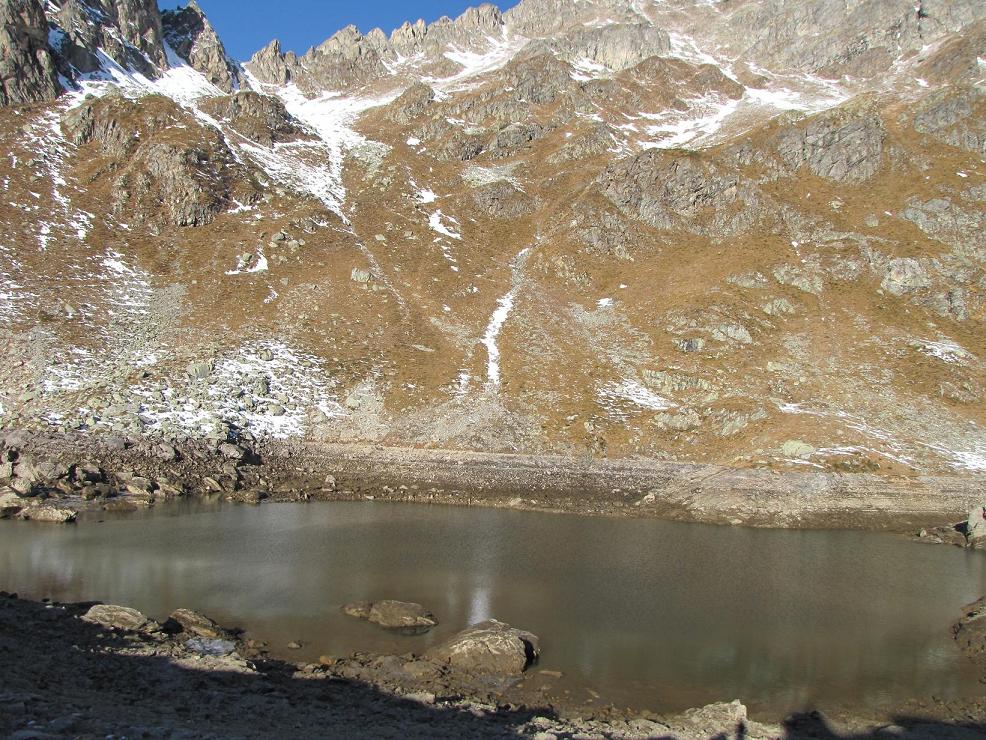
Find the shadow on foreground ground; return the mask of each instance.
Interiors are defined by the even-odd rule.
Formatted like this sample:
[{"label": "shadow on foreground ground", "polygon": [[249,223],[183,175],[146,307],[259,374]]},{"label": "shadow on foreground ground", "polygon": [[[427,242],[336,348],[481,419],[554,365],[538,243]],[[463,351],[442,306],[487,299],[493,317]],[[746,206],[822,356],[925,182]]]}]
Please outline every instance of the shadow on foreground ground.
[{"label": "shadow on foreground ground", "polygon": [[[81,605],[59,608],[0,596],[0,737],[18,738],[71,737],[165,737],[174,738],[231,737],[516,738],[534,717],[556,718],[547,710],[506,709],[491,713],[437,707],[383,693],[372,687],[335,680],[297,678],[288,664],[271,662],[260,675],[226,670],[207,671],[178,666],[164,654],[153,654],[142,637],[109,631],[74,618],[85,610]],[[852,737],[983,737],[986,733],[985,725],[960,726],[901,719],[899,732],[882,731]],[[838,738],[818,714],[793,716],[783,729],[787,738]],[[746,737],[743,727],[718,737]],[[574,736],[574,727],[558,736]]]}]

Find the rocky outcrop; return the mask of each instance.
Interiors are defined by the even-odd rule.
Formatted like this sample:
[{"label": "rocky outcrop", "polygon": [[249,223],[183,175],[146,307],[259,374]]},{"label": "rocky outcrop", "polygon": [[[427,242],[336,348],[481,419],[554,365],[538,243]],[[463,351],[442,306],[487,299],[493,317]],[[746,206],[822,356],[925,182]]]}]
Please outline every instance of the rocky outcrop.
[{"label": "rocky outcrop", "polygon": [[614,24],[596,28],[577,27],[574,32],[552,42],[552,46],[568,60],[578,63],[590,62],[601,65],[613,71],[620,71],[630,68],[651,57],[666,54],[671,50],[669,35],[663,30],[648,24]]},{"label": "rocky outcrop", "polygon": [[295,67],[297,59],[293,52],[282,53],[280,41],[275,39],[262,49],[253,55],[246,65],[247,69],[262,83],[273,85],[284,85],[291,79],[291,70]]},{"label": "rocky outcrop", "polygon": [[37,0],[0,0],[0,106],[53,100],[62,91],[57,79],[54,62],[48,47],[48,27],[43,4]]},{"label": "rocky outcrop", "polygon": [[227,124],[237,132],[249,139],[267,146],[277,143],[294,140],[305,135],[303,125],[289,114],[280,99],[250,91],[243,91],[230,96],[205,99],[200,104],[201,109],[213,117]]},{"label": "rocky outcrop", "polygon": [[105,54],[122,67],[135,70],[151,78],[157,77],[160,71],[168,66],[160,15],[155,0],[103,0],[87,3],[76,0],[70,0],[53,8],[51,20],[60,29],[55,38],[60,70],[67,78],[73,79],[80,73],[94,72],[102,68],[101,54]]},{"label": "rocky outcrop", "polygon": [[438,662],[448,663],[453,669],[476,675],[510,676],[522,673],[540,654],[539,639],[531,633],[514,628],[504,623],[492,619],[473,626],[457,634],[445,642],[429,650],[425,657]]},{"label": "rocky outcrop", "polygon": [[777,145],[779,154],[790,169],[795,170],[804,165],[815,175],[839,182],[858,183],[871,178],[881,166],[885,131],[879,118],[872,114],[856,114],[851,111],[837,110],[814,117],[804,128],[792,128],[780,135]]},{"label": "rocky outcrop", "polygon": [[219,37],[195,0],[190,0],[187,6],[176,10],[162,12],[161,19],[164,37],[175,53],[203,75],[214,85],[225,92],[232,92],[239,84],[239,75],[237,67],[231,62]]},{"label": "rocky outcrop", "polygon": [[[136,101],[113,95],[88,101],[69,112],[64,121],[65,133],[78,147],[98,143],[98,154],[116,159],[116,165],[100,174],[110,180],[113,211],[136,223],[166,223],[176,226],[198,226],[210,223],[217,214],[226,209],[234,196],[243,203],[256,198],[256,186],[246,170],[237,161],[221,134],[212,128],[205,128],[169,99],[153,95]],[[167,133],[176,125],[185,126],[197,135],[176,140]]]},{"label": "rocky outcrop", "polygon": [[764,215],[761,199],[756,189],[735,174],[722,170],[718,166],[695,155],[676,154],[659,150],[650,150],[641,154],[618,161],[607,168],[597,181],[604,195],[625,213],[659,229],[669,230],[680,228],[696,233],[714,235],[733,235],[745,231]]},{"label": "rocky outcrop", "polygon": [[951,87],[944,90],[934,93],[922,103],[913,121],[914,129],[920,133],[930,136],[948,145],[986,156],[986,94],[978,87]]}]

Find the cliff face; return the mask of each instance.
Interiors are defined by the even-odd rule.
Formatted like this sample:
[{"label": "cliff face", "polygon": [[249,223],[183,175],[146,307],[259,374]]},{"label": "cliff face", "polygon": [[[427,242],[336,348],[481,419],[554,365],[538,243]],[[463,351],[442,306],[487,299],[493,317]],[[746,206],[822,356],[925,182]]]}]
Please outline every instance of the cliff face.
[{"label": "cliff face", "polygon": [[38,0],[1,0],[0,5],[0,96],[0,106],[53,100],[61,90],[48,44],[48,26],[42,3]]},{"label": "cliff face", "polygon": [[198,71],[211,83],[224,92],[231,93],[239,84],[239,75],[237,67],[231,62],[220,39],[199,6],[192,0],[188,5],[175,11],[165,11],[161,16],[165,39],[177,55]]},{"label": "cliff face", "polygon": [[[310,440],[669,459],[756,466],[911,474],[986,470],[986,246],[980,225],[986,217],[986,101],[981,60],[986,24],[981,3],[865,0],[850,7],[825,0],[637,3],[628,0],[525,0],[506,13],[484,5],[453,19],[405,24],[390,34],[343,29],[300,57],[273,42],[242,68],[231,62],[197,5],[163,15],[159,33],[146,5],[50,4],[45,48],[38,5],[6,43],[21,56],[8,80],[37,79],[45,49],[69,88],[58,101],[29,111],[0,110],[0,141],[10,156],[0,164],[0,424],[42,424],[161,438],[298,437]],[[43,100],[57,91],[33,85]]]}]

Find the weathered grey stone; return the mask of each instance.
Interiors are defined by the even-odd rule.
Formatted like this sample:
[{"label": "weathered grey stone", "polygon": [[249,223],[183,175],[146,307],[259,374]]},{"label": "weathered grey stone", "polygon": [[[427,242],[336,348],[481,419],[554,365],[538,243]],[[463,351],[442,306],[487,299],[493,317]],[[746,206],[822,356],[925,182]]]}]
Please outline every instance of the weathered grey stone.
[{"label": "weathered grey stone", "polygon": [[232,92],[239,81],[239,75],[236,67],[230,60],[221,41],[195,0],[189,0],[186,6],[162,12],[161,19],[164,38],[179,57],[185,60],[192,67],[201,73],[214,85],[225,92]]},{"label": "weathered grey stone", "polygon": [[184,643],[186,649],[199,655],[220,657],[232,654],[236,648],[235,642],[229,640],[219,639],[212,639],[200,637],[196,637],[189,640]]},{"label": "weathered grey stone", "polygon": [[188,375],[192,378],[198,380],[203,380],[208,378],[212,374],[213,368],[212,363],[203,361],[190,363],[187,368]]},{"label": "weathered grey stone", "polygon": [[986,538],[986,507],[980,506],[976,506],[970,512],[966,524],[966,536],[968,540],[972,541]]},{"label": "weathered grey stone", "polygon": [[447,663],[455,669],[473,674],[505,677],[522,673],[540,654],[539,639],[531,633],[514,628],[504,623],[492,619],[473,626],[455,635],[447,641],[427,651],[426,657],[435,661]]},{"label": "weathered grey stone", "polygon": [[121,606],[100,604],[93,607],[81,618],[85,621],[111,628],[130,630],[138,630],[148,624],[148,618],[136,609]]},{"label": "weathered grey stone", "polygon": [[885,275],[881,283],[881,288],[894,295],[899,296],[929,287],[932,282],[921,262],[913,258],[899,258],[890,261],[885,270]]},{"label": "weathered grey stone", "polygon": [[781,453],[786,457],[798,459],[808,459],[816,452],[816,448],[800,440],[787,440],[781,447]]},{"label": "weathered grey stone", "polygon": [[816,175],[840,182],[862,182],[875,175],[881,164],[885,132],[879,118],[875,115],[857,114],[838,110],[815,117],[804,129],[793,128],[782,134],[777,143],[779,153],[789,167],[796,169],[803,165]]},{"label": "weathered grey stone", "polygon": [[738,342],[742,344],[752,344],[753,340],[749,330],[744,326],[740,324],[726,323],[721,323],[712,330],[712,338],[721,342]]},{"label": "weathered grey stone", "polygon": [[25,502],[17,493],[9,489],[0,489],[0,518],[8,518],[16,515],[23,509]]},{"label": "weathered grey stone", "polygon": [[355,602],[344,606],[343,610],[347,615],[367,620],[384,628],[403,632],[414,633],[425,632],[438,624],[437,618],[421,605],[416,603],[391,600],[383,600],[374,602]]},{"label": "weathered grey stone", "polygon": [[40,102],[53,100],[61,91],[53,59],[48,47],[48,37],[49,31],[43,3],[38,0],[0,0],[0,106],[22,103]]},{"label": "weathered grey stone", "polygon": [[164,625],[165,629],[171,631],[183,631],[202,638],[219,639],[226,639],[229,633],[208,617],[192,610],[181,608],[171,613],[168,620]]},{"label": "weathered grey stone", "polygon": [[22,509],[17,515],[20,519],[46,523],[57,523],[62,524],[74,522],[78,516],[78,511],[64,507],[41,503],[28,506]]}]

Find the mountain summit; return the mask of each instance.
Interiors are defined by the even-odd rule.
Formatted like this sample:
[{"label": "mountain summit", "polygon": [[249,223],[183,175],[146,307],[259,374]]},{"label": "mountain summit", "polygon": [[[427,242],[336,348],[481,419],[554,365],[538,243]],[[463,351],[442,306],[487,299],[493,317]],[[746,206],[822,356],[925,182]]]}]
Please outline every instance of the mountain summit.
[{"label": "mountain summit", "polygon": [[765,0],[524,0],[506,13],[488,4],[430,24],[408,23],[390,33],[344,28],[299,57],[274,41],[243,64],[232,61],[198,5],[162,13],[152,0],[0,0],[0,133],[6,154],[0,167],[0,423],[170,439],[341,442],[717,463],[728,466],[911,475],[986,471],[986,238],[981,227],[986,209],[986,6],[971,0]]}]

